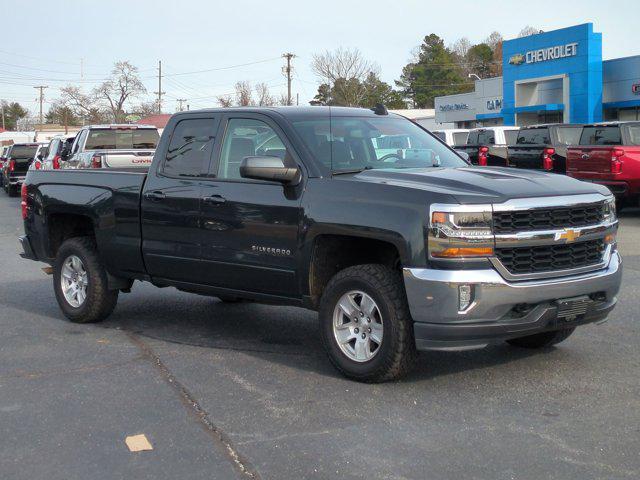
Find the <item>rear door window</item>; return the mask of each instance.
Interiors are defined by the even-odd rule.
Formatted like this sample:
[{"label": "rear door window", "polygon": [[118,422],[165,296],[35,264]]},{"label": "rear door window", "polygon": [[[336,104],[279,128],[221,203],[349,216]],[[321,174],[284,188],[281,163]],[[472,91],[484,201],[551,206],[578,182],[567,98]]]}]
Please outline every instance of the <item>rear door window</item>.
[{"label": "rear door window", "polygon": [[187,119],[178,122],[173,132],[163,165],[163,173],[172,176],[191,177],[200,176],[206,171],[214,145],[217,121],[213,118]]},{"label": "rear door window", "polygon": [[593,127],[584,127],[580,139],[580,145],[621,145],[621,132],[619,126],[595,126]]},{"label": "rear door window", "polygon": [[548,128],[536,128],[534,129],[523,129],[519,131],[517,138],[516,145],[546,145],[551,143]]},{"label": "rear door window", "polygon": [[435,136],[441,140],[445,142],[446,142],[446,136],[445,132],[432,132],[434,136]]},{"label": "rear door window", "polygon": [[495,134],[493,130],[483,130],[478,132],[478,139],[477,144],[482,145],[494,145],[495,143]]},{"label": "rear door window", "polygon": [[159,137],[157,130],[153,129],[92,129],[89,134],[84,150],[102,150],[135,149],[155,149],[157,145]]},{"label": "rear door window", "polygon": [[456,132],[458,133],[453,133],[454,146],[458,146],[463,145],[467,143],[467,139],[470,133],[466,132]]},{"label": "rear door window", "polygon": [[578,145],[582,131],[582,127],[557,127],[557,139],[560,144],[568,146],[573,145]]},{"label": "rear door window", "polygon": [[506,145],[514,145],[516,142],[518,136],[519,130],[504,130]]},{"label": "rear door window", "polygon": [[469,145],[478,145],[478,141],[479,133],[478,131],[473,131],[468,133],[467,143]]}]

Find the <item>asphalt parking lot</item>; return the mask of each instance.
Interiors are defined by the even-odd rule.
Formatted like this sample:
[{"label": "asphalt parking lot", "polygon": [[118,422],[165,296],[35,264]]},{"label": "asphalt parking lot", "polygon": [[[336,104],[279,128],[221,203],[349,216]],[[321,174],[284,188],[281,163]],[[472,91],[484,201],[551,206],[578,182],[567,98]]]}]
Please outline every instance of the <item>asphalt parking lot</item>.
[{"label": "asphalt parking lot", "polygon": [[[357,384],[340,377],[323,354],[316,331],[316,314],[300,309],[248,304],[223,304],[214,299],[136,283],[131,294],[121,295],[117,309],[106,323],[78,326],[65,321],[56,304],[50,278],[41,271],[42,264],[19,259],[16,238],[22,230],[18,199],[0,195],[0,479],[304,479],[308,478],[461,479],[640,479],[640,210],[623,212],[619,238],[625,270],[619,305],[606,324],[585,326],[557,348],[534,352],[501,345],[479,351],[421,354],[417,368],[404,381],[378,385]],[[132,454],[123,442],[126,436],[145,433],[154,450]]]}]

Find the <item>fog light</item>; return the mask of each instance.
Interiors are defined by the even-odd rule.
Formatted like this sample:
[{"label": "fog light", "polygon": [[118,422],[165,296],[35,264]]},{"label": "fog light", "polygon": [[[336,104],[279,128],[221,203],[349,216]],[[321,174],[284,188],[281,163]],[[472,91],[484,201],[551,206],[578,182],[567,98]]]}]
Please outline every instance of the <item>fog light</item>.
[{"label": "fog light", "polygon": [[472,301],[472,285],[458,285],[459,295],[459,311],[463,311],[468,308]]}]

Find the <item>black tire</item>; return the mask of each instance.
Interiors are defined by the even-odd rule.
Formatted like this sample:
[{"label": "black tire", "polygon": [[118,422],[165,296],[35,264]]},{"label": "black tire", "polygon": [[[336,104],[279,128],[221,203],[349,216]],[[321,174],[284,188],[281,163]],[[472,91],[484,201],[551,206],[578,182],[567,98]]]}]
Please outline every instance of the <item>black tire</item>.
[{"label": "black tire", "polygon": [[[76,323],[89,323],[102,321],[111,314],[117,304],[119,290],[108,290],[107,273],[98,256],[95,241],[89,237],[76,237],[64,241],[57,253],[54,265],[53,281],[56,298],[61,309],[68,319]],[[62,291],[61,278],[62,267],[65,260],[72,255],[79,257],[87,273],[88,281],[85,300],[78,308],[67,302]]]},{"label": "black tire", "polygon": [[568,338],[574,331],[576,327],[545,332],[523,337],[507,340],[507,342],[511,345],[523,348],[534,349],[549,347],[560,343]]},{"label": "black tire", "polygon": [[[412,321],[401,277],[398,273],[384,266],[376,264],[365,264],[347,268],[339,272],[329,281],[321,297],[319,312],[320,331],[324,346],[333,365],[346,377],[363,382],[380,382],[398,379],[410,371],[417,356]],[[342,296],[352,290],[359,290],[370,296],[376,303],[383,319],[383,337],[378,353],[366,362],[360,363],[347,357],[341,350],[333,333],[333,314],[335,306]]]}]

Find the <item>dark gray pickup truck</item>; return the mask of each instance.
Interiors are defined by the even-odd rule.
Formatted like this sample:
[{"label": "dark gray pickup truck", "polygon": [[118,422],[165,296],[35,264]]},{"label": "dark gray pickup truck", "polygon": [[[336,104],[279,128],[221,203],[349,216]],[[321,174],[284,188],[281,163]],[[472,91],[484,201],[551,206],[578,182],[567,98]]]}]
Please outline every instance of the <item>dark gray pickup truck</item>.
[{"label": "dark gray pickup truck", "polygon": [[[556,344],[569,336],[576,326],[604,319],[615,306],[622,272],[616,241],[617,222],[614,199],[605,187],[542,172],[472,166],[423,128],[380,107],[375,110],[323,107],[202,110],[174,114],[163,133],[149,171],[89,170],[30,171],[21,192],[25,234],[21,239],[24,257],[53,265],[53,288],[64,315],[76,322],[100,321],[113,312],[120,292],[129,292],[135,279],[232,301],[247,300],[305,307],[319,311],[319,334],[334,365],[347,376],[362,381],[382,381],[397,378],[409,370],[418,349],[476,349],[502,340],[521,347],[537,348]],[[378,152],[386,136],[408,136],[410,147]]]}]

